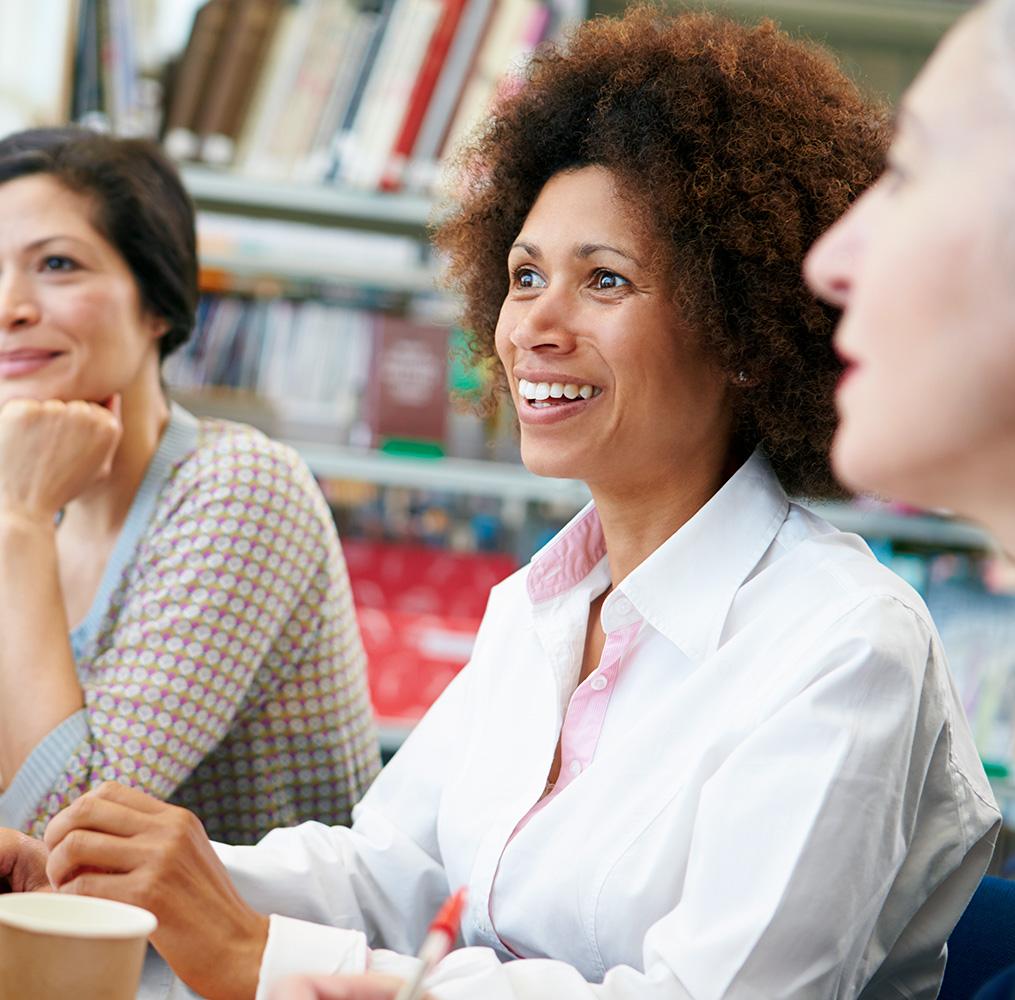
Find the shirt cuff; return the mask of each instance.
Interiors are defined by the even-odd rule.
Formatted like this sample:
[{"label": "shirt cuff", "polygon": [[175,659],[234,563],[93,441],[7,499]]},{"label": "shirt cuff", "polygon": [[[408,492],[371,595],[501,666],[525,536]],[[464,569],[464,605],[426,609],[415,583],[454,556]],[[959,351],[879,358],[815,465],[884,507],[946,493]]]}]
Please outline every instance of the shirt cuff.
[{"label": "shirt cuff", "polygon": [[270,918],[268,936],[260,968],[255,1000],[266,1000],[271,990],[281,978],[296,974],[363,973],[366,969],[368,952],[365,935],[359,931],[335,928],[273,914]]},{"label": "shirt cuff", "polygon": [[66,770],[74,751],[90,734],[86,711],[82,708],[52,729],[34,749],[18,770],[8,788],[0,796],[0,826],[22,830],[35,813],[44,797],[51,791],[58,779]]}]

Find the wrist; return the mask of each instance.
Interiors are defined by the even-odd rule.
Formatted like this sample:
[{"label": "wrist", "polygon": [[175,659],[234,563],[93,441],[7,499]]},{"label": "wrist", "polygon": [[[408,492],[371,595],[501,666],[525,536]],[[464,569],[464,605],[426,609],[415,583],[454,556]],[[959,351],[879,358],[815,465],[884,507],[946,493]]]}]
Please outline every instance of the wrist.
[{"label": "wrist", "polygon": [[48,512],[9,507],[0,505],[0,535],[6,538],[40,535],[50,537],[55,534],[57,512]]},{"label": "wrist", "polygon": [[249,926],[245,933],[235,937],[229,963],[230,973],[229,1000],[255,1000],[264,953],[266,947],[270,922],[267,916],[251,911]]}]

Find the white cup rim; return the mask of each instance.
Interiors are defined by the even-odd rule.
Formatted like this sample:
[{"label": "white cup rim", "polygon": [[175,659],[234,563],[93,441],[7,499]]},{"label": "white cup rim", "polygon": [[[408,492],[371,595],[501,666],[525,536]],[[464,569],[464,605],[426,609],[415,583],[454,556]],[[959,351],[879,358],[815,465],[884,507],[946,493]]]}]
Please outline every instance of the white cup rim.
[{"label": "white cup rim", "polygon": [[100,898],[66,893],[30,892],[0,895],[0,924],[19,929],[47,935],[94,939],[119,939],[148,938],[158,926],[157,918],[147,910],[132,905]]}]

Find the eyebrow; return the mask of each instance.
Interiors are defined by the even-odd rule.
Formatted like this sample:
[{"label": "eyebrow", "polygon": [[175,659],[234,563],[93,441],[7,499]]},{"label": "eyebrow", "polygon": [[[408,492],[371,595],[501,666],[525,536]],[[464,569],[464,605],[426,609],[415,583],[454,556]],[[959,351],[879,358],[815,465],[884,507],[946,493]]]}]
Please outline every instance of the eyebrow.
[{"label": "eyebrow", "polygon": [[26,250],[35,250],[40,248],[51,242],[64,241],[85,245],[85,242],[78,237],[67,234],[53,234],[33,241],[26,246]]},{"label": "eyebrow", "polygon": [[[628,259],[640,267],[645,266],[632,253],[610,245],[601,243],[582,243],[575,247],[575,256],[581,259],[587,258],[598,252],[610,252]],[[522,250],[529,254],[533,259],[538,260],[542,259],[542,251],[534,244],[518,241],[511,246],[511,251]]]}]

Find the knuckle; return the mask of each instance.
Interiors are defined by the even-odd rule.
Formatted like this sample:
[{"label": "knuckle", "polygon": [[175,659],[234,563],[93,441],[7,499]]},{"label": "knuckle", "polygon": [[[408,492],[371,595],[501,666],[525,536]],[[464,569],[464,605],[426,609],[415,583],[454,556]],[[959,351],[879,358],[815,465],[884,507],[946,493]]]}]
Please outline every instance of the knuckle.
[{"label": "knuckle", "polygon": [[105,780],[96,787],[92,793],[95,797],[112,801],[116,800],[119,794],[120,787],[115,781]]},{"label": "knuckle", "polygon": [[73,859],[80,856],[85,851],[89,839],[86,831],[79,829],[74,829],[69,832],[64,839],[61,845],[62,853],[68,858]]}]

